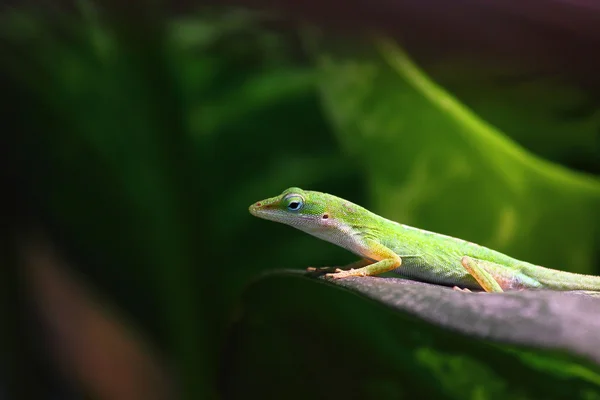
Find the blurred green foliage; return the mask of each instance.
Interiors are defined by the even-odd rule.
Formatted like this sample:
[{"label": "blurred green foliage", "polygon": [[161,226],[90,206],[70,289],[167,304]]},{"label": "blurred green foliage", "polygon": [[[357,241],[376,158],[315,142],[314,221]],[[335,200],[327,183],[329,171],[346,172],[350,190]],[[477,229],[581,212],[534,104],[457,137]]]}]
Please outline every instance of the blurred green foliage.
[{"label": "blurred green foliage", "polygon": [[[11,101],[17,121],[9,163],[20,179],[28,209],[66,252],[72,264],[129,316],[132,322],[174,360],[186,396],[196,398],[215,395],[219,360],[228,330],[245,285],[264,270],[340,264],[353,260],[348,253],[285,227],[252,219],[246,209],[253,202],[294,185],[334,193],[402,222],[469,239],[556,269],[597,273],[600,190],[598,181],[541,161],[513,145],[499,132],[481,122],[466,122],[454,112],[462,106],[449,95],[424,91],[403,68],[395,65],[398,48],[381,49],[367,42],[357,51],[352,37],[336,47],[303,35],[273,19],[240,10],[205,10],[195,15],[168,19],[149,13],[127,22],[84,2],[76,14],[52,19],[30,12],[6,12],[1,23],[3,66],[9,85],[4,94]],[[344,332],[343,323],[370,324],[374,307],[308,286],[301,290],[283,290],[260,311],[269,313],[269,303],[298,303],[319,294],[324,311],[335,301],[339,317],[323,335],[333,340]],[[451,377],[476,366],[461,366],[460,355],[434,355],[423,342],[419,353],[433,364],[419,367],[419,380],[411,382],[411,393],[436,382],[431,394],[459,398],[463,389]],[[294,372],[304,350],[293,343],[288,330],[280,348],[268,340],[256,350],[276,364],[260,365],[248,353],[247,368],[263,367],[265,376],[282,362]],[[358,360],[323,360],[314,352],[306,367],[324,374],[344,363],[354,366],[383,355],[367,347]],[[397,392],[382,393],[388,386],[366,381],[371,396],[393,397]],[[376,346],[385,326],[363,331],[365,342]],[[506,111],[506,129],[527,123]],[[468,372],[462,377],[477,399],[476,378]],[[541,123],[527,134],[545,141],[545,125]],[[413,367],[415,353],[405,360],[397,380]],[[537,371],[529,379],[536,388],[546,378]],[[316,328],[327,313],[304,320]],[[438,374],[437,363],[452,365],[448,374]],[[527,398],[536,393],[525,385],[518,390]],[[562,141],[580,141],[581,135],[563,136]],[[425,336],[437,330],[421,325]],[[284,380],[280,390],[291,390]],[[494,95],[481,91],[481,99]],[[452,349],[459,354],[466,346]]]},{"label": "blurred green foliage", "polygon": [[372,191],[372,202],[375,209],[394,220],[474,241],[540,265],[586,273],[592,273],[597,250],[600,195],[599,182],[591,177],[581,176],[535,157],[505,138],[503,134],[458,102],[448,93],[429,79],[398,46],[388,40],[380,39],[372,54],[345,54],[329,47],[321,51],[320,65],[325,72],[321,87],[326,106],[339,129],[339,140],[362,164]]}]

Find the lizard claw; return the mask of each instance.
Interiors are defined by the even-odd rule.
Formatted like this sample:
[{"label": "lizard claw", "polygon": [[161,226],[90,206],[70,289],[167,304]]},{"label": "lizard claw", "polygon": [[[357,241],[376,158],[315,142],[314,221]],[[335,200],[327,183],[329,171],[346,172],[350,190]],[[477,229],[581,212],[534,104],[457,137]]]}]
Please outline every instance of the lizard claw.
[{"label": "lizard claw", "polygon": [[336,272],[341,271],[339,268],[335,267],[307,267],[306,270],[308,272],[315,272],[319,273],[326,272]]},{"label": "lizard claw", "polygon": [[458,291],[470,293],[472,293],[472,291],[467,288],[462,289],[457,286],[455,286],[454,285],[453,290]]}]

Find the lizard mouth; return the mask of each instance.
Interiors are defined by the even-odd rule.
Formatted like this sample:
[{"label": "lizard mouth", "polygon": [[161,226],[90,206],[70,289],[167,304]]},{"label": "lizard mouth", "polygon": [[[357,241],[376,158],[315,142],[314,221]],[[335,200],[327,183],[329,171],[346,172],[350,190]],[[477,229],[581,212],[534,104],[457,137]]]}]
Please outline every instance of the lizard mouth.
[{"label": "lizard mouth", "polygon": [[282,213],[275,209],[267,209],[261,208],[263,209],[256,208],[252,209],[251,207],[250,212],[250,213],[255,216],[262,219],[269,220],[277,222],[284,222],[284,217],[283,219]]},{"label": "lizard mouth", "polygon": [[294,215],[292,219],[286,212],[281,210],[275,205],[266,204],[259,202],[253,204],[249,207],[249,211],[252,215],[262,219],[271,220],[277,222],[285,223],[289,225],[296,225],[293,221],[303,224],[313,220],[310,216],[304,215]]},{"label": "lizard mouth", "polygon": [[253,204],[249,208],[249,212],[254,216],[261,218],[267,219],[271,219],[278,214],[278,210],[275,206],[270,204],[266,204],[263,202],[258,202]]},{"label": "lizard mouth", "polygon": [[257,216],[258,211],[255,204],[253,204],[249,206],[249,211],[252,215]]}]

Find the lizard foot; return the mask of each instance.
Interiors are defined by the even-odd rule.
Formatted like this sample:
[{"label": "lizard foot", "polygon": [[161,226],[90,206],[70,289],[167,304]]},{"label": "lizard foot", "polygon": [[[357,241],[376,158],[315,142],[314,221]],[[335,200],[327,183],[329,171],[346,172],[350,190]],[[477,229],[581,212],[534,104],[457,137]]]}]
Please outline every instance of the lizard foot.
[{"label": "lizard foot", "polygon": [[367,276],[364,272],[357,269],[343,270],[337,268],[335,273],[330,273],[326,274],[326,277],[336,279],[348,277],[359,276]]},{"label": "lizard foot", "polygon": [[339,268],[335,267],[307,267],[306,270],[306,274],[309,276],[317,277],[329,273],[337,272],[341,271]]}]

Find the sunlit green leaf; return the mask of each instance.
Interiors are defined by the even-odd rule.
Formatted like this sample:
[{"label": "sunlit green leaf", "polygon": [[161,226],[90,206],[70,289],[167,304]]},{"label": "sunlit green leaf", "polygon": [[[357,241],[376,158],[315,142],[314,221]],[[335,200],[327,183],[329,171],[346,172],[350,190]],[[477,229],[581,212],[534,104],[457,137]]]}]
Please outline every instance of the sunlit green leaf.
[{"label": "sunlit green leaf", "polygon": [[339,141],[363,166],[370,187],[371,201],[376,212],[396,221],[477,242],[531,262],[555,268],[583,272],[592,272],[600,225],[600,184],[597,179],[573,172],[533,156],[469,110],[424,74],[396,44],[388,39],[376,39],[374,50],[341,51],[325,46],[314,51],[322,74],[321,89],[324,105],[337,129]]}]

